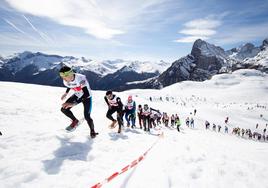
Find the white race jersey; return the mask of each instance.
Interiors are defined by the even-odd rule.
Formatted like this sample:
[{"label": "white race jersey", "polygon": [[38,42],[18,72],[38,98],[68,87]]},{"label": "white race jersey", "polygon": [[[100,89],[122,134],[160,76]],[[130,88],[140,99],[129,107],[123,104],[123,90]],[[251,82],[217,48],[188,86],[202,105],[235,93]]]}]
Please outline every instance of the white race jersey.
[{"label": "white race jersey", "polygon": [[79,98],[82,97],[83,93],[82,87],[87,87],[90,97],[91,95],[91,90],[88,82],[85,75],[80,74],[76,73],[74,75],[74,80],[70,82],[63,81],[63,84],[67,87],[75,91],[75,95]]},{"label": "white race jersey", "polygon": [[143,110],[142,115],[143,115],[147,116],[151,114],[151,110],[148,108],[149,109],[144,109],[143,107]]},{"label": "white race jersey", "polygon": [[117,97],[116,95],[113,95],[113,99],[109,99],[107,96],[107,100],[110,106],[118,106]]},{"label": "white race jersey", "polygon": [[134,101],[132,99],[132,102],[128,102],[127,100],[126,104],[126,108],[129,110],[132,110],[134,107]]}]

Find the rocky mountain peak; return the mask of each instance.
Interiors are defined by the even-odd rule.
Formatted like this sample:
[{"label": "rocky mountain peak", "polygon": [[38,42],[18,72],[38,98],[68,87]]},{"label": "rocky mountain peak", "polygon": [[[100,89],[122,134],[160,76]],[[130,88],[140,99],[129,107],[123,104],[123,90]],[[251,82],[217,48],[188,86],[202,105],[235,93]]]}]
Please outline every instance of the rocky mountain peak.
[{"label": "rocky mountain peak", "polygon": [[246,59],[247,58],[251,58],[255,56],[260,52],[261,48],[259,47],[255,47],[254,44],[250,43],[247,43],[237,48],[226,51],[226,54],[231,58],[238,60],[238,61],[242,61]]},{"label": "rocky mountain peak", "polygon": [[191,55],[195,56],[193,57],[198,57],[202,55],[211,56],[219,56],[226,57],[225,50],[220,47],[216,46],[205,41],[200,39],[199,39],[195,41],[192,48]]},{"label": "rocky mountain peak", "polygon": [[261,48],[262,50],[266,48],[267,46],[268,48],[268,39],[267,37],[264,41],[263,39],[263,42],[261,46]]}]

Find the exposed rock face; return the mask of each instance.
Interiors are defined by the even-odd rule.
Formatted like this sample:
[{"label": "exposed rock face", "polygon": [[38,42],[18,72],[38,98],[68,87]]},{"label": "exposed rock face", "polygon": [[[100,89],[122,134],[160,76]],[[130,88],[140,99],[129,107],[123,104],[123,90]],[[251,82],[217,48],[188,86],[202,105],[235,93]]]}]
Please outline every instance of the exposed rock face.
[{"label": "exposed rock face", "polygon": [[170,68],[169,68],[159,76],[157,80],[161,85],[163,87],[170,85],[174,83],[186,80],[189,80],[191,76],[191,73],[195,65],[193,63],[195,59],[192,55],[188,55],[188,56],[182,58],[176,61],[172,64]]},{"label": "exposed rock face", "polygon": [[[230,50],[226,51],[220,47],[214,45],[200,39],[197,39],[194,43],[190,54],[186,56],[181,58],[173,63],[170,68],[163,72],[159,77],[155,78],[143,83],[139,83],[136,85],[139,88],[161,88],[172,84],[178,82],[187,80],[202,81],[209,79],[214,75],[227,72],[231,72],[236,70],[245,68],[252,69],[256,69],[265,72],[267,72],[268,67],[267,62],[268,43],[268,39],[265,39],[261,47],[256,47],[252,44],[248,43],[238,48],[234,48]],[[131,86],[134,88],[136,86]]]},{"label": "exposed rock face", "polygon": [[224,66],[226,63],[226,59],[227,61],[228,57],[223,49],[214,45],[208,43],[200,39],[199,39],[197,40],[196,40],[193,46],[191,53],[191,55],[195,57],[196,63],[195,61],[197,68],[199,68],[204,70],[213,71],[219,71],[223,65]]},{"label": "exposed rock face", "polygon": [[262,51],[263,50],[267,47],[268,47],[268,38],[266,38],[263,42],[261,46]]},{"label": "exposed rock face", "polygon": [[[171,67],[164,72],[153,82],[151,81],[155,85],[151,87],[157,86],[161,88],[172,84],[178,82],[188,80],[203,81],[208,79],[212,76],[219,73],[224,72],[230,71],[231,67],[228,63],[228,57],[223,49],[214,45],[208,43],[200,39],[199,39],[194,42],[192,50],[190,54],[174,62]],[[160,84],[156,84],[157,81]]]}]

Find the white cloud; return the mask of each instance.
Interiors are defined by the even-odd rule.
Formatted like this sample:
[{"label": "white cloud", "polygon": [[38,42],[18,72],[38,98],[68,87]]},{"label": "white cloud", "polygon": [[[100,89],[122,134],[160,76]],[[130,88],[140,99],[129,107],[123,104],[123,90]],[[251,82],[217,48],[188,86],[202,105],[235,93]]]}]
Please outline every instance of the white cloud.
[{"label": "white cloud", "polygon": [[206,17],[208,18],[200,19],[196,19],[185,23],[184,26],[185,28],[179,31],[180,35],[181,34],[187,35],[179,39],[175,40],[175,42],[184,43],[191,43],[195,41],[197,39],[202,39],[204,40],[209,39],[209,38],[217,33],[216,29],[221,25],[221,21],[210,17]]},{"label": "white cloud", "polygon": [[216,31],[211,29],[184,29],[179,32],[179,33],[187,35],[199,36],[197,35],[204,36],[210,36],[216,34]]},{"label": "white cloud", "polygon": [[161,4],[164,0],[146,0],[148,1],[141,0],[129,1],[121,0],[117,1],[103,0],[98,1],[92,0],[81,0],[77,1],[71,0],[48,0],[44,1],[28,0],[6,0],[9,4],[12,7],[19,11],[36,16],[48,18],[56,22],[64,25],[76,27],[84,29],[84,32],[97,38],[106,39],[110,39],[117,35],[120,35],[126,33],[131,23],[139,19],[142,19],[143,14],[146,12],[148,7],[157,5]]},{"label": "white cloud", "polygon": [[186,36],[188,37],[184,37],[176,40],[173,42],[186,43],[191,43],[198,39],[200,39],[205,40],[209,38],[205,36]]},{"label": "white cloud", "polygon": [[221,22],[219,20],[215,20],[210,18],[206,18],[204,19],[198,19],[190,21],[184,24],[186,26],[184,27],[190,28],[207,29],[212,29],[217,27],[221,25]]}]

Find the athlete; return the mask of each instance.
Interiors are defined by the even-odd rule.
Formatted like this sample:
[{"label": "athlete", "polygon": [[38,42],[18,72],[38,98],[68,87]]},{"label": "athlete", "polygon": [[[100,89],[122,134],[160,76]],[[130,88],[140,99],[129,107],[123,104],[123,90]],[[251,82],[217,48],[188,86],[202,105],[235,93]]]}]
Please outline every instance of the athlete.
[{"label": "athlete", "polygon": [[74,72],[70,67],[65,66],[60,69],[59,73],[62,79],[63,79],[63,83],[67,88],[64,94],[62,95],[61,99],[64,100],[71,89],[75,93],[69,97],[62,105],[61,111],[68,117],[72,120],[72,123],[65,129],[68,131],[73,131],[79,125],[79,121],[74,115],[71,111],[71,108],[80,103],[82,103],[84,107],[84,117],[90,129],[90,134],[91,138],[95,138],[98,133],[95,132],[94,128],[94,124],[93,120],[90,115],[91,114],[92,106],[92,96],[90,87],[88,82],[86,76],[81,74],[75,73]]},{"label": "athlete", "polygon": [[[111,125],[109,126],[112,128],[114,128],[118,122],[119,127],[118,129],[118,133],[122,132],[121,131],[121,127],[123,126],[123,105],[120,98],[113,94],[111,90],[110,90],[106,92],[106,96],[104,97],[105,101],[106,102],[108,106],[108,110],[106,114],[106,117],[112,121]],[[114,113],[117,112],[117,120],[112,117],[113,113]]]}]

